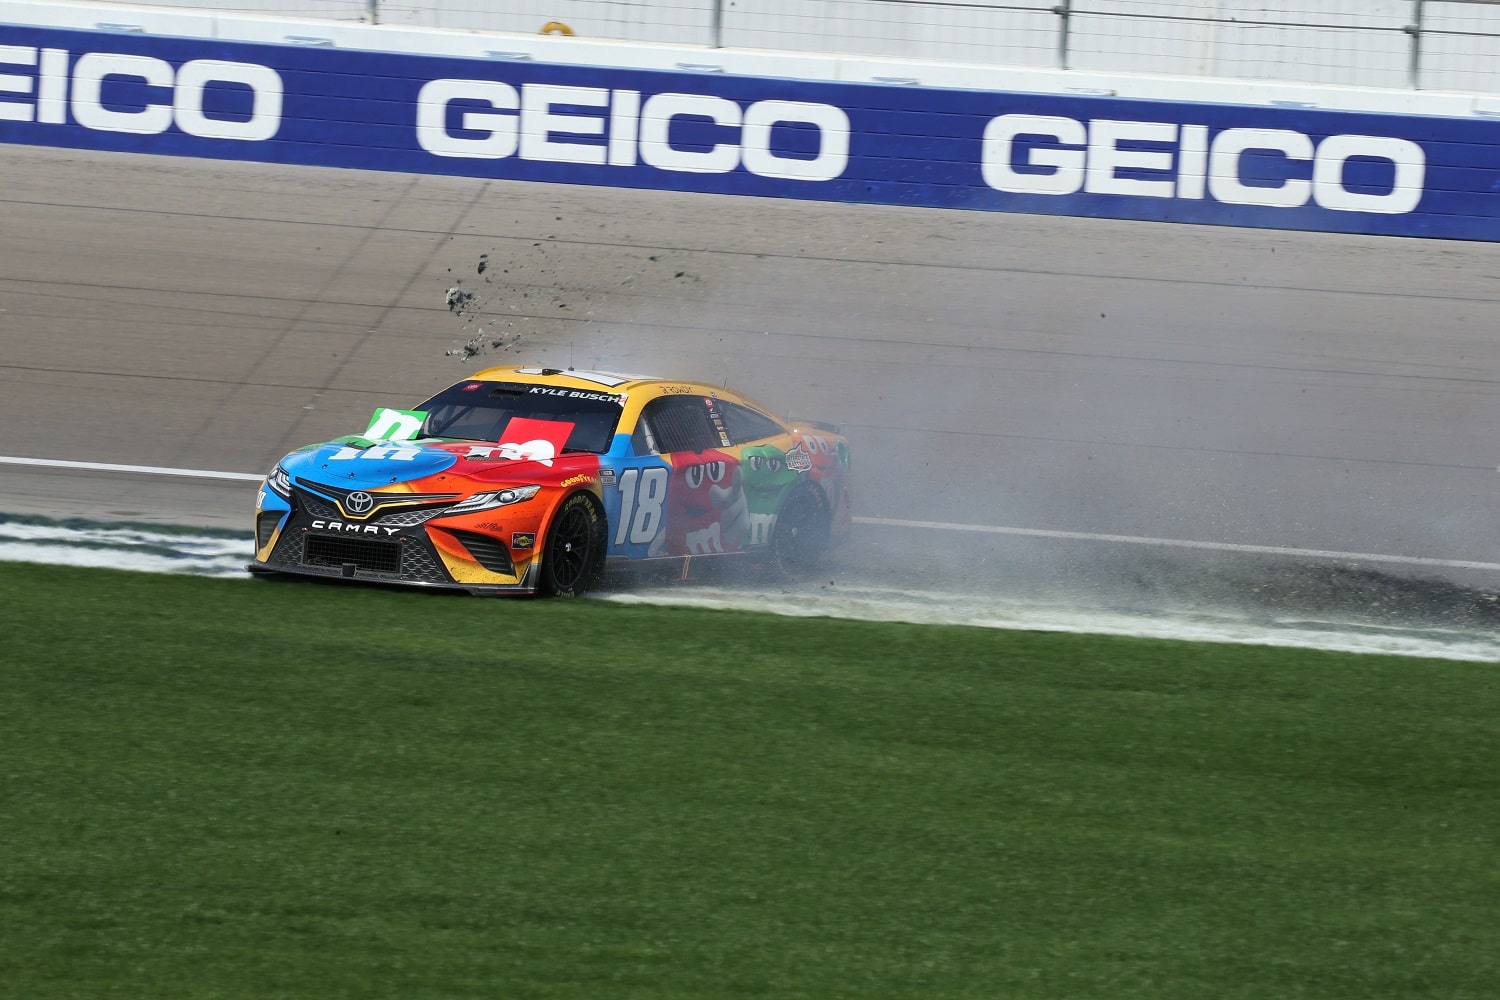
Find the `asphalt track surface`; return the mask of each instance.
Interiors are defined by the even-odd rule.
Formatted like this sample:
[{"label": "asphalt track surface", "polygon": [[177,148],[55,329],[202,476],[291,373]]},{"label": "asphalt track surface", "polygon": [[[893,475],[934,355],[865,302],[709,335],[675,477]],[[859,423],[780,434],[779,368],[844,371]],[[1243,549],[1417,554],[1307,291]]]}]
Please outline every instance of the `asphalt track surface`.
[{"label": "asphalt track surface", "polygon": [[[789,415],[842,422],[853,443],[859,535],[829,566],[829,576],[900,588],[1135,603],[1243,602],[1311,614],[1335,607],[1466,607],[1467,623],[1487,624],[1500,581],[1500,245],[795,202],[219,162],[5,146],[0,202],[0,374],[6,458],[259,474],[293,446],[363,429],[376,405],[407,405],[480,367],[515,363],[646,372],[728,381]],[[0,463],[0,512],[248,529],[255,484],[237,480]]]}]

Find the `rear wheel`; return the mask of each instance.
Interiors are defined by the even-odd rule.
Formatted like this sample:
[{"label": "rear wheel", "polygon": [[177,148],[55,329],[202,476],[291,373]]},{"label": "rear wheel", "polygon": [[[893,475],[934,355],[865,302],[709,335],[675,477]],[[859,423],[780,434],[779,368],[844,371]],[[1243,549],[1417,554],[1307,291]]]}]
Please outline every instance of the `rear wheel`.
[{"label": "rear wheel", "polygon": [[597,502],[588,493],[578,493],[567,498],[560,506],[548,530],[543,550],[539,589],[543,594],[569,598],[579,596],[596,583],[602,571],[605,556],[606,520]]},{"label": "rear wheel", "polygon": [[788,579],[804,576],[816,568],[829,547],[831,520],[829,505],[821,489],[814,486],[795,491],[787,500],[778,515],[772,532],[770,544],[772,569]]}]

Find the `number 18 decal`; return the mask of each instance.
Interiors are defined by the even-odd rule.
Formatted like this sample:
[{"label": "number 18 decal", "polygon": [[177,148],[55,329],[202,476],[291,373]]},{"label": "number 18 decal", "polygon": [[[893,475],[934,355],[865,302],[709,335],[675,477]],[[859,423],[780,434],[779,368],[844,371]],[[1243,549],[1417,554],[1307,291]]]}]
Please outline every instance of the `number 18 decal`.
[{"label": "number 18 decal", "polygon": [[663,467],[649,467],[644,469],[631,468],[621,471],[618,487],[621,499],[620,515],[613,542],[615,546],[650,543],[661,529],[670,471]]}]

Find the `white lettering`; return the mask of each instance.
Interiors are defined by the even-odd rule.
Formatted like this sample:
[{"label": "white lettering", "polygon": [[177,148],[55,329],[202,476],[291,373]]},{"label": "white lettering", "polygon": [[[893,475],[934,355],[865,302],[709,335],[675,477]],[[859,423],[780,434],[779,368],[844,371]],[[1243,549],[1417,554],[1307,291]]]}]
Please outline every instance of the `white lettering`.
[{"label": "white lettering", "polygon": [[[417,109],[417,139],[422,148],[432,154],[445,157],[498,159],[514,155],[518,148],[517,116],[498,111],[519,111],[520,100],[515,88],[502,82],[451,80],[435,80],[425,84],[419,91]],[[465,131],[487,133],[482,137],[455,136],[447,130],[448,105],[461,99],[487,102],[495,111],[466,110],[461,116],[459,127]]]},{"label": "white lettering", "polygon": [[1283,130],[1261,129],[1228,129],[1218,134],[1213,141],[1209,156],[1208,188],[1215,200],[1228,204],[1274,207],[1296,207],[1306,204],[1311,194],[1311,183],[1306,180],[1288,178],[1273,186],[1249,186],[1241,181],[1240,160],[1249,150],[1277,153],[1291,161],[1308,161],[1313,159],[1314,149],[1311,139],[1300,133]]},{"label": "white lettering", "polygon": [[1205,195],[1208,142],[1208,128],[1203,125],[1189,124],[1181,127],[1178,155],[1178,176],[1176,197],[1186,199],[1203,199]]},{"label": "white lettering", "polygon": [[[765,177],[819,181],[831,180],[840,177],[847,165],[851,131],[848,116],[843,110],[830,105],[802,102],[768,100],[752,104],[745,113],[742,146],[743,164],[749,172]],[[810,159],[781,156],[773,152],[771,144],[772,128],[778,124],[804,124],[813,126],[819,131],[818,154]]]},{"label": "white lettering", "polygon": [[708,118],[718,126],[737,129],[741,125],[742,115],[738,104],[724,98],[701,95],[677,94],[658,94],[648,99],[643,107],[640,134],[640,154],[644,163],[665,170],[698,173],[728,173],[739,163],[739,149],[733,142],[721,142],[705,150],[685,150],[672,147],[668,141],[673,120],[678,117]]},{"label": "white lettering", "polygon": [[[0,65],[33,67],[35,77],[0,73],[0,94],[35,95],[33,101],[0,100],[0,120],[68,124],[69,110],[76,125],[93,130],[149,135],[162,134],[174,125],[186,134],[204,138],[261,141],[272,138],[279,130],[285,89],[277,71],[262,65],[212,60],[193,60],[176,70],[167,62],[152,57],[108,52],[82,53],[69,71],[69,52],[61,49],[0,45]],[[204,108],[205,91],[216,83],[249,88],[251,101],[248,117],[211,115]],[[137,92],[127,99],[110,91],[128,85]]]},{"label": "white lettering", "polygon": [[46,124],[66,124],[69,87],[69,54],[65,49],[41,49],[39,73],[37,109],[37,121]]},{"label": "white lettering", "polygon": [[362,457],[369,459],[382,459],[396,461],[411,461],[421,453],[419,448],[408,447],[397,445],[380,445],[367,450]]},{"label": "white lettering", "polygon": [[608,147],[608,163],[612,166],[633,166],[637,163],[638,129],[641,105],[639,92],[628,90],[613,91]]},{"label": "white lettering", "polygon": [[95,130],[143,134],[161,134],[172,125],[173,111],[170,103],[145,103],[135,110],[118,110],[105,107],[103,101],[104,82],[111,78],[134,79],[153,89],[170,90],[175,82],[171,65],[153,57],[115,53],[92,52],[81,55],[75,64],[72,79],[72,115],[79,125]]},{"label": "white lettering", "polygon": [[[1210,137],[1208,125],[1102,120],[1087,123],[1064,117],[1010,114],[990,119],[983,133],[981,171],[985,183],[996,190],[1021,194],[1068,195],[1079,193],[1200,200],[1209,197],[1224,204],[1282,208],[1314,204],[1329,210],[1403,215],[1416,210],[1425,189],[1425,153],[1417,142],[1391,137],[1335,134],[1315,144],[1311,136],[1285,129],[1230,128]],[[1351,190],[1346,181],[1347,166],[1352,159],[1391,163],[1393,177],[1388,190]],[[1243,169],[1252,155],[1260,162],[1253,183],[1247,183]],[[1306,169],[1288,165],[1311,163],[1311,180],[1293,175]],[[1121,176],[1121,172],[1154,173],[1161,177]],[[1158,144],[1162,149],[1140,148],[1140,144]],[[1021,136],[1031,140],[1018,147]]]},{"label": "white lettering", "polygon": [[[1087,131],[1082,123],[1068,118],[1014,114],[997,117],[987,124],[982,140],[982,172],[985,182],[994,189],[1012,193],[1067,195],[1078,192],[1083,187],[1086,156]],[[1034,148],[1029,153],[1025,165],[1050,168],[1046,173],[1021,173],[1013,167],[1013,141],[1022,134],[1054,140],[1059,146]]]},{"label": "white lettering", "polygon": [[[1385,214],[1406,214],[1416,209],[1422,195],[1426,156],[1419,144],[1398,138],[1348,135],[1329,136],[1318,147],[1312,183],[1314,200],[1323,208],[1342,211],[1358,211]],[[1348,160],[1355,157],[1384,160],[1395,166],[1393,188],[1385,194],[1349,191],[1344,185],[1344,167]]]},{"label": "white lettering", "polygon": [[[1171,198],[1175,191],[1175,182],[1170,176],[1173,164],[1173,154],[1167,150],[1128,150],[1119,148],[1120,141],[1142,141],[1174,145],[1177,140],[1177,126],[1166,123],[1099,120],[1090,124],[1085,189],[1089,193]],[[1116,173],[1122,169],[1147,170],[1162,173],[1166,179],[1155,180],[1119,177]]]},{"label": "white lettering", "polygon": [[[34,112],[31,102],[6,100],[3,95],[10,94],[27,96],[31,95],[33,88],[32,78],[28,75],[0,73],[0,120],[9,121],[29,122],[33,120]],[[37,65],[37,50],[32,47],[8,45],[0,45],[0,66],[33,67]]]},{"label": "white lettering", "polygon": [[620,513],[613,543],[616,547],[629,543],[637,545],[655,543],[662,527],[670,473],[664,467],[650,467],[643,469],[631,468],[621,471],[618,485],[621,501]]},{"label": "white lettering", "polygon": [[[283,91],[281,77],[272,69],[261,65],[210,60],[194,60],[185,64],[177,71],[174,95],[175,122],[182,131],[198,137],[251,141],[262,141],[272,138],[278,131],[282,113]],[[248,87],[253,95],[249,119],[242,121],[206,116],[203,107],[204,88],[210,83],[228,83]]]},{"label": "white lettering", "polygon": [[686,532],[684,538],[689,554],[703,554],[720,553],[724,552],[721,537],[722,530],[721,523],[716,521],[706,527]]},{"label": "white lettering", "polygon": [[376,410],[368,427],[363,436],[369,441],[386,440],[412,440],[419,434],[425,417],[416,412],[409,413],[395,409],[382,407]]},{"label": "white lettering", "polygon": [[[772,100],[753,103],[743,110],[735,101],[711,95],[664,93],[643,99],[639,91],[526,83],[520,89],[495,81],[444,79],[427,82],[419,93],[416,114],[416,139],[421,148],[435,156],[498,159],[515,156],[523,160],[632,167],[639,162],[662,170],[691,173],[729,173],[742,166],[751,173],[768,178],[823,181],[840,177],[848,163],[851,130],[847,114],[835,106],[805,102]],[[810,155],[789,155],[775,148],[771,139],[777,126],[810,126],[818,139]],[[671,142],[674,123],[688,118],[703,120],[707,127],[719,130],[712,140],[689,149]],[[487,104],[489,109],[465,109],[455,127],[450,131],[451,106],[459,101]],[[579,109],[596,109],[600,114],[581,113]]]},{"label": "white lettering", "polygon": [[329,461],[360,460],[412,461],[422,452],[419,448],[396,445],[380,445],[362,449],[345,445],[329,457]]},{"label": "white lettering", "polygon": [[749,534],[745,545],[761,545],[769,542],[775,521],[775,514],[751,512],[749,519]]},{"label": "white lettering", "polygon": [[523,86],[521,104],[522,126],[520,141],[520,155],[522,159],[555,162],[586,164],[603,164],[606,160],[605,146],[553,140],[553,133],[568,133],[593,136],[604,136],[606,132],[605,117],[556,113],[551,110],[554,105],[609,108],[609,91],[602,89],[560,85],[533,85]]},{"label": "white lettering", "polygon": [[399,528],[373,525],[363,525],[341,521],[317,519],[312,521],[310,527],[314,529],[343,532],[348,532],[391,536],[399,533]]}]

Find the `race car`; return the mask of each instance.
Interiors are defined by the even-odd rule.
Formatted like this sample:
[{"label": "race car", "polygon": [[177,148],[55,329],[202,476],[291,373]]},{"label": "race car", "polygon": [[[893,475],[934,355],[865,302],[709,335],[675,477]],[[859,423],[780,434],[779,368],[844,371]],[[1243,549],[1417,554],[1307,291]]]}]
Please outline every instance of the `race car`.
[{"label": "race car", "polygon": [[413,409],[377,407],[364,433],[302,448],[278,461],[259,491],[254,521],[255,555],[249,571],[467,590],[476,594],[545,594],[568,597],[586,592],[610,564],[688,569],[694,559],[734,560],[759,564],[775,574],[805,571],[848,536],[851,523],[848,442],[832,424],[784,421],[741,393],[701,383],[606,372],[509,367],[486,369],[445,389]]}]

